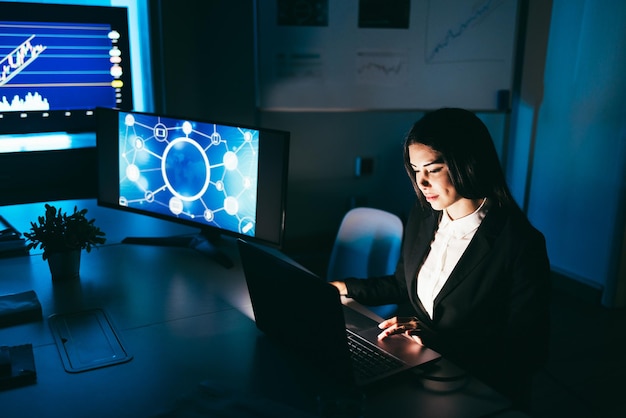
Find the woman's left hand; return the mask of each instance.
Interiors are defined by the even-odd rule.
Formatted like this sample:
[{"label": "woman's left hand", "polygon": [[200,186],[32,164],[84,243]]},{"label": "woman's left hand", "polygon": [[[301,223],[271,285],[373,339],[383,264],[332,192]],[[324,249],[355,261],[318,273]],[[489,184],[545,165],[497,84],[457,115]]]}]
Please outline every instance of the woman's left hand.
[{"label": "woman's left hand", "polygon": [[393,317],[382,322],[377,326],[384,330],[378,335],[378,339],[381,340],[395,334],[405,334],[411,337],[421,344],[421,339],[415,334],[421,330],[419,322],[416,317]]}]

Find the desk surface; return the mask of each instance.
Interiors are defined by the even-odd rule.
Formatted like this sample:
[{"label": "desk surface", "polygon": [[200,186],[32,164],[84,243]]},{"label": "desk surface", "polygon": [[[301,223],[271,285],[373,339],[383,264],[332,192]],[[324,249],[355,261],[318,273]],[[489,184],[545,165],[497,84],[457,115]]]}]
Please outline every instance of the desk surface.
[{"label": "desk surface", "polygon": [[[33,344],[38,379],[36,384],[0,392],[1,417],[117,417],[194,416],[193,411],[201,410],[208,416],[219,411],[220,416],[316,416],[321,397],[323,403],[328,395],[312,371],[295,367],[296,360],[256,330],[249,298],[234,239],[224,237],[222,248],[235,262],[235,267],[226,269],[192,250],[185,249],[119,244],[123,234],[115,225],[131,226],[138,232],[146,226],[133,223],[133,216],[95,207],[92,214],[110,237],[107,245],[82,255],[81,279],[73,282],[52,283],[47,264],[38,255],[0,259],[0,295],[34,289],[42,304],[44,320],[0,329],[0,345]],[[381,387],[369,389],[361,400],[366,416],[473,417],[506,410],[508,402],[479,382],[469,379],[461,385],[433,388],[411,373]],[[48,317],[53,314],[71,313],[94,308],[102,308],[108,313],[133,359],[129,362],[78,373],[66,373],[48,324]],[[16,218],[0,207],[0,213],[21,231],[26,229],[15,224],[30,221],[32,216]],[[155,235],[161,230],[162,222],[155,220],[150,230]]]}]

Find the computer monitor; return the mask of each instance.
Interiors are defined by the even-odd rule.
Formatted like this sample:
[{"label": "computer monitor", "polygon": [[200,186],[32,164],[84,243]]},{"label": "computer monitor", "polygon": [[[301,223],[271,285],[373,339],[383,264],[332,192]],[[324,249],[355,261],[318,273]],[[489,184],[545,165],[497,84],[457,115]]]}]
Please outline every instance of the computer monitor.
[{"label": "computer monitor", "polygon": [[123,7],[89,6],[70,4],[57,4],[0,2],[0,134],[15,134],[49,132],[66,132],[71,133],[95,131],[95,107],[133,108],[128,22],[127,9]]},{"label": "computer monitor", "polygon": [[96,112],[97,119],[96,144],[98,159],[98,203],[103,206],[172,221],[199,228],[199,234],[193,237],[127,238],[125,242],[141,244],[169,245],[205,249],[224,265],[231,264],[220,252],[215,240],[222,234],[254,240],[280,248],[284,238],[289,141],[289,133],[284,131],[159,114],[100,108]]}]

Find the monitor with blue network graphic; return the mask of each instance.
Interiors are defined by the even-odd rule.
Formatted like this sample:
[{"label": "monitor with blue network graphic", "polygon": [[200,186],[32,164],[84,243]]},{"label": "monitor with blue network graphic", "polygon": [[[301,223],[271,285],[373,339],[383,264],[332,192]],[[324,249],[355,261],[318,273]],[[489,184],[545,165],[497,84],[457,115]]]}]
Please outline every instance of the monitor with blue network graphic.
[{"label": "monitor with blue network graphic", "polygon": [[22,133],[60,131],[67,132],[95,131],[95,119],[94,112],[96,107],[116,107],[129,110],[133,108],[127,11],[126,8],[93,6],[0,2],[0,119],[2,123],[0,133]]},{"label": "monitor with blue network graphic", "polygon": [[284,131],[148,113],[103,108],[97,110],[97,146],[99,169],[98,201],[101,205],[151,216],[198,227],[206,236],[223,233],[253,239],[277,246],[282,245],[284,232],[289,133]]},{"label": "monitor with blue network graphic", "polygon": [[119,169],[120,205],[180,218],[225,229],[245,235],[254,236],[256,220],[256,200],[258,173],[259,130],[246,128],[127,112],[119,112]]}]

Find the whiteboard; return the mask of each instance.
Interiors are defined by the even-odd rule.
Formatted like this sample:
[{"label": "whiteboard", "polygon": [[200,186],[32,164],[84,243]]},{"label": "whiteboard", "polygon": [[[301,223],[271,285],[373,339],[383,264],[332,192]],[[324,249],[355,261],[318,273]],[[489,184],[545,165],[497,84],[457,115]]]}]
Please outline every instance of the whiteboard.
[{"label": "whiteboard", "polygon": [[[513,81],[517,22],[518,0],[260,0],[258,10],[258,67],[259,89],[258,105],[262,110],[296,111],[432,109],[447,106],[463,107],[472,110],[498,110],[498,91],[511,91]],[[373,6],[381,13],[381,25],[364,17],[364,8]],[[409,8],[408,13],[386,7],[391,3],[402,4]],[[384,22],[384,17],[395,12],[399,15]]]}]

